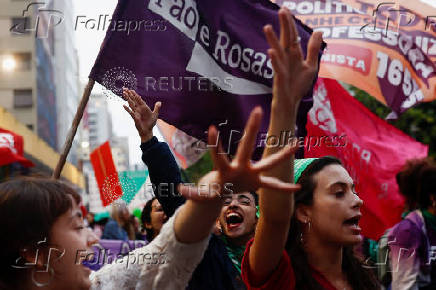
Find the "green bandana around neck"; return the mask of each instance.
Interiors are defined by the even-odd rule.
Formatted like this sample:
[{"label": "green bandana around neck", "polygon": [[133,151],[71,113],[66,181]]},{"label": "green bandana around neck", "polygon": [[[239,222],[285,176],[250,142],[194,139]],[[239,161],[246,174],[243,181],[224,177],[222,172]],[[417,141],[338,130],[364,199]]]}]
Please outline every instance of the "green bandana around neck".
[{"label": "green bandana around neck", "polygon": [[245,245],[241,246],[234,245],[234,244],[229,241],[225,235],[221,235],[220,237],[223,241],[225,244],[227,251],[227,253],[230,259],[235,267],[238,271],[239,274],[241,274],[241,266],[242,260],[245,250]]}]

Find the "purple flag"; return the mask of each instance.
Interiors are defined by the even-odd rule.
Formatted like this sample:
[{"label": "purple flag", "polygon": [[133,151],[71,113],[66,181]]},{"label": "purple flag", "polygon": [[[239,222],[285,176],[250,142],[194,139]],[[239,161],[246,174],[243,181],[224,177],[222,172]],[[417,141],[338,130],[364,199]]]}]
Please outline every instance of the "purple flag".
[{"label": "purple flag", "polygon": [[[251,110],[260,104],[265,112],[261,132],[266,133],[269,120],[273,72],[271,62],[267,55],[268,45],[263,33],[263,25],[272,24],[276,32],[279,33],[278,6],[266,0],[225,0],[215,1],[183,0],[179,1],[171,0],[119,0],[117,7],[107,29],[107,34],[90,77],[117,95],[121,95],[122,87],[134,88],[152,108],[157,100],[163,103],[160,115],[162,119],[194,137],[205,140],[208,127],[213,124],[218,127],[225,149],[232,153],[243,134],[243,128]],[[298,119],[298,136],[305,136],[305,127],[307,112],[312,105],[312,91],[303,100],[300,107]],[[306,26],[297,20],[297,26],[304,54],[312,31]],[[258,142],[255,157],[260,157],[262,142]]]}]

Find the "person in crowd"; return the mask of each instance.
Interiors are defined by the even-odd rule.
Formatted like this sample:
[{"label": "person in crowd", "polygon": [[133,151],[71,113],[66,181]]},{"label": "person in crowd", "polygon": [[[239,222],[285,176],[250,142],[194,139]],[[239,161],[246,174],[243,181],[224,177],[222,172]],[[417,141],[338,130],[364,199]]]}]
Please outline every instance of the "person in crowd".
[{"label": "person in crowd", "polygon": [[135,240],[145,240],[145,236],[142,234],[141,227],[141,223],[139,219],[139,218],[132,214],[130,218],[130,221],[133,225],[134,230],[134,234]]},{"label": "person in crowd", "polygon": [[[159,289],[184,289],[201,259],[209,241],[209,235],[221,210],[224,196],[230,192],[254,191],[261,187],[269,187],[287,193],[295,191],[293,184],[286,184],[277,179],[262,177],[262,172],[276,165],[293,153],[296,149],[289,146],[275,155],[253,164],[249,160],[261,120],[261,108],[256,108],[251,114],[246,127],[247,139],[239,144],[235,160],[230,162],[224,154],[219,154],[217,148],[212,148],[212,156],[216,170],[209,173],[200,180],[198,189],[178,184],[178,192],[187,200],[184,205],[178,208],[161,230],[159,235],[148,245],[133,251],[119,261],[105,266],[97,272],[92,272],[82,264],[87,258],[87,253],[92,253],[90,246],[97,240],[89,229],[85,227],[80,207],[80,196],[72,189],[59,181],[51,179],[26,178],[13,180],[0,184],[0,265],[0,286],[6,289]],[[209,130],[209,144],[214,144],[218,134],[216,128],[212,127]],[[160,256],[151,262],[146,258]]]},{"label": "person in crowd", "polygon": [[[249,289],[341,289],[378,289],[377,281],[372,275],[353,254],[352,247],[362,241],[358,224],[361,216],[360,210],[362,201],[355,191],[352,178],[337,159],[330,157],[295,160],[293,155],[278,166],[264,173],[267,176],[280,178],[284,183],[293,181],[301,188],[293,195],[280,193],[274,190],[260,188],[259,193],[260,215],[254,238],[247,246],[242,263],[242,277]],[[307,92],[314,81],[319,61],[318,52],[322,43],[322,33],[314,32],[309,41],[306,59],[303,57],[294,20],[288,10],[283,8],[279,11],[280,29],[280,40],[276,35],[270,25],[265,26],[264,31],[271,48],[268,52],[273,64],[274,72],[273,97],[271,105],[271,117],[267,136],[279,136],[282,131],[294,133],[297,110],[301,99]],[[280,150],[280,146],[273,146],[267,142],[262,158],[270,156]]]},{"label": "person in crowd", "polygon": [[130,240],[134,240],[136,239],[136,235],[135,224],[136,223],[135,218],[133,215],[129,213],[129,216],[126,223],[124,225],[123,229],[126,231],[128,239]]},{"label": "person in crowd", "polygon": [[97,239],[101,239],[105,227],[110,218],[106,217],[103,217],[96,215],[94,217],[94,222],[93,233],[99,238]]},{"label": "person in crowd", "polygon": [[[408,160],[401,170],[396,175],[396,181],[398,185],[400,193],[403,196],[405,201],[404,210],[401,216],[402,220],[407,217],[412,219],[417,216],[414,214],[409,216],[409,213],[418,209],[418,197],[416,189],[420,186],[417,182],[421,173],[421,169],[428,166],[429,162],[433,162],[429,159],[414,159],[412,160]],[[392,283],[392,269],[391,264],[388,258],[390,252],[389,245],[391,242],[389,241],[392,228],[388,228],[378,241],[377,254],[377,262],[378,264],[376,268],[379,280],[384,287],[388,289]],[[421,215],[420,210],[415,213]]]},{"label": "person in crowd", "polygon": [[[220,234],[212,234],[209,246],[202,261],[195,271],[187,289],[246,289],[240,276],[241,272],[241,263],[246,243],[253,237],[257,221],[257,193],[247,191],[228,196],[224,200],[223,206],[215,228]],[[181,176],[178,166],[166,142],[160,142],[153,136],[152,129],[156,122],[161,104],[157,102],[153,112],[134,90],[125,89],[123,95],[129,103],[129,107],[125,107],[134,120],[141,139],[142,158],[148,168],[151,181],[154,186],[156,198],[151,201],[160,205],[163,210],[157,218],[157,227],[161,227],[162,219],[161,215],[172,216],[176,209],[186,201],[177,190],[177,185],[182,183]],[[150,205],[144,207],[142,222],[147,227],[147,239],[154,234],[153,222],[149,218]]]},{"label": "person in crowd", "polygon": [[146,238],[148,242],[151,242],[159,233],[163,225],[168,219],[168,218],[164,212],[162,207],[157,198],[154,197],[148,201],[144,207],[141,216],[141,220],[144,228],[146,232]]},{"label": "person in crowd", "polygon": [[430,158],[425,158],[423,159],[416,159],[408,160],[401,170],[396,175],[396,181],[398,185],[400,193],[404,197],[405,201],[405,207],[402,216],[404,218],[411,212],[419,208],[420,195],[423,193],[417,191],[421,186],[419,182],[423,172],[429,169],[434,165],[434,161]]},{"label": "person in crowd", "polygon": [[86,218],[87,226],[91,228],[92,229],[94,229],[95,223],[95,219],[94,221],[95,214],[91,212],[88,212],[86,216]]},{"label": "person in crowd", "polygon": [[406,210],[410,211],[404,218],[404,219],[389,230],[388,235],[389,258],[391,270],[392,282],[391,286],[393,290],[397,289],[408,290],[436,289],[436,261],[435,257],[436,249],[436,165],[434,160],[429,158],[408,161],[396,177],[401,194],[405,196],[406,200]]},{"label": "person in crowd", "polygon": [[127,205],[123,202],[117,202],[112,205],[112,211],[111,218],[106,224],[103,232],[102,239],[121,240],[125,241],[129,239],[129,236],[127,231],[129,220],[130,214],[128,210]]},{"label": "person in crowd", "polygon": [[226,249],[223,253],[226,259],[229,258],[237,271],[238,279],[241,273],[241,264],[246,243],[254,236],[258,218],[257,213],[258,195],[254,192],[243,192],[245,193],[236,194],[226,197],[219,217],[217,221],[217,227],[221,233],[219,236],[220,240],[223,241]]}]

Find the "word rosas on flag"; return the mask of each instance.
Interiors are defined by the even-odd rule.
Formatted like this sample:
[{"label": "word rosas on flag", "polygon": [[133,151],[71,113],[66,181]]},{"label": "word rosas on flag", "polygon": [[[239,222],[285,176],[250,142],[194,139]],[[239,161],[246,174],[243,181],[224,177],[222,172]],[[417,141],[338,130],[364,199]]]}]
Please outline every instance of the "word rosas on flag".
[{"label": "word rosas on flag", "polygon": [[320,77],[333,78],[355,86],[367,92],[392,109],[393,113],[390,117],[394,118],[419,102],[435,100],[436,96],[436,25],[436,9],[418,1],[398,0],[394,1],[362,0],[339,0],[335,1],[307,0],[301,1],[279,0],[278,4],[288,8],[300,20],[317,31],[322,31],[328,47],[321,60]]},{"label": "word rosas on flag", "polygon": [[[364,202],[362,210],[363,216],[361,221],[362,235],[377,240],[386,230],[400,220],[401,214],[404,207],[404,201],[398,190],[395,175],[409,159],[427,157],[428,147],[416,141],[372,113],[358,101],[351,96],[336,80],[319,78],[314,90],[314,105],[310,111],[307,126],[308,136],[323,136],[315,139],[327,146],[314,146],[305,148],[305,157],[319,157],[327,155],[335,156],[340,159],[355,182],[357,192]],[[328,146],[337,135],[346,136],[346,142],[341,146]]]},{"label": "word rosas on flag", "polygon": [[[185,0],[181,1],[167,0],[135,1],[131,0],[118,1],[112,22],[117,24],[108,29],[106,37],[89,78],[98,82],[118,96],[122,94],[122,87],[134,88],[152,108],[158,100],[163,104],[160,114],[160,118],[188,134],[199,139],[205,140],[209,125],[214,124],[221,133],[224,149],[235,149],[238,142],[243,135],[244,125],[253,107],[261,105],[265,113],[260,131],[266,132],[270,108],[273,74],[271,60],[267,57],[268,44],[263,33],[263,25],[272,24],[276,32],[279,33],[278,6],[266,0],[229,0],[213,1]],[[298,116],[298,136],[305,136],[305,124],[308,111],[312,105],[311,92],[309,92],[302,102]],[[305,55],[312,30],[297,20],[297,27]],[[144,25],[152,25],[159,22],[159,29],[145,29]]]}]

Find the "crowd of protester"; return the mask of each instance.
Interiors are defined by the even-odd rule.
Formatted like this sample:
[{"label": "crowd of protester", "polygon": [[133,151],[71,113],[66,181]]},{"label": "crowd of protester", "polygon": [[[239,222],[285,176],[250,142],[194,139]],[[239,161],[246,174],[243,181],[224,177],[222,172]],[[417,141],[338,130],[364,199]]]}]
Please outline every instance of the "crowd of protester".
[{"label": "crowd of protester", "polygon": [[[387,231],[380,241],[364,241],[359,224],[363,202],[355,190],[354,182],[339,160],[329,156],[307,159],[294,159],[295,143],[282,147],[266,146],[261,160],[253,164],[250,160],[262,117],[262,109],[254,108],[247,122],[244,136],[231,160],[219,146],[210,146],[215,169],[202,177],[196,188],[183,185],[177,164],[167,144],[159,141],[152,134],[161,106],[158,102],[152,111],[136,92],[125,88],[123,95],[128,104],[125,108],[133,119],[141,139],[142,160],[147,164],[152,184],[174,184],[168,187],[156,187],[155,196],[145,204],[139,219],[130,213],[125,203],[118,203],[113,206],[110,218],[97,222],[93,213],[82,216],[80,195],[60,181],[41,178],[15,178],[0,184],[0,289],[299,289],[363,289],[436,289],[436,163],[430,159],[409,161],[397,176],[398,187],[407,202],[403,220]],[[294,21],[288,10],[280,9],[279,16],[281,30],[279,38],[268,24],[263,30],[271,47],[268,52],[275,74],[268,135],[278,135],[283,131],[294,132],[299,102],[313,84],[318,68],[318,53],[322,43],[321,33],[313,33],[308,45],[307,58],[303,57]],[[135,249],[119,261],[107,265],[95,272],[87,268],[81,252],[92,253],[91,247],[101,239],[125,241],[132,240],[148,241],[145,246]],[[370,243],[375,246],[373,251],[363,250],[378,265],[383,263],[384,271],[373,271],[364,257],[356,252],[357,247],[368,249]],[[208,144],[215,144],[218,137],[217,128],[210,126]],[[157,254],[164,254],[165,259],[156,264],[147,260]],[[382,253],[387,253],[385,264]]]}]

